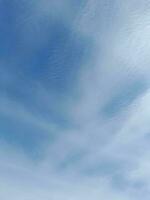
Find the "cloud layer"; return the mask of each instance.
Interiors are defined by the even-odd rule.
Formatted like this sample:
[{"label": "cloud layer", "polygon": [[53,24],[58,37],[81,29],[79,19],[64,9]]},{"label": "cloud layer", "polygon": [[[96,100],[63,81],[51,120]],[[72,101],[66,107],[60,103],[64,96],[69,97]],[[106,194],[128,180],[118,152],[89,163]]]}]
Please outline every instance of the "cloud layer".
[{"label": "cloud layer", "polygon": [[144,195],[145,200],[149,199],[150,184],[149,177],[149,168],[150,164],[149,157],[149,125],[150,113],[149,104],[150,100],[149,79],[149,54],[150,50],[149,39],[150,26],[149,21],[149,14],[150,2],[146,0],[142,1],[134,0],[121,2],[117,0],[113,1],[85,0],[75,2],[71,0],[56,1],[43,0],[26,2],[26,1],[0,1],[0,26],[1,30],[0,37],[1,46],[0,55],[0,178],[0,198],[6,200],[11,199],[18,200],[43,199],[62,200],[79,199],[96,200],[100,199],[125,200],[140,200]]}]

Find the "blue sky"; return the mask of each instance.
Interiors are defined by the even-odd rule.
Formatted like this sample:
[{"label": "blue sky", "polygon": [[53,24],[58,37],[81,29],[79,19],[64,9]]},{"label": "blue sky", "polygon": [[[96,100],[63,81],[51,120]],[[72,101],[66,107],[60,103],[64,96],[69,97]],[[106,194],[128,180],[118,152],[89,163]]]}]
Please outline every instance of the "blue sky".
[{"label": "blue sky", "polygon": [[150,4],[148,0],[130,0],[123,1],[113,0],[37,0],[26,1],[22,0],[0,0],[0,199],[22,200],[50,200],[79,200],[83,199],[90,200],[106,199],[117,200],[140,200],[144,195],[145,200],[149,199],[150,186],[149,133],[150,105],[149,57],[150,47],[150,17],[149,12]]}]

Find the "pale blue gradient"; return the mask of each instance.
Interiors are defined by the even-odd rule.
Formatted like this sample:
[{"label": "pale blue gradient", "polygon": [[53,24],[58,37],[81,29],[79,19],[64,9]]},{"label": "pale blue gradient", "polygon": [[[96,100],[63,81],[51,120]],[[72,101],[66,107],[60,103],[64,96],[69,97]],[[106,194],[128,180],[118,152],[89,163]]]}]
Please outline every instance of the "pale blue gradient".
[{"label": "pale blue gradient", "polygon": [[150,83],[149,79],[150,71],[149,67],[150,61],[149,55],[150,49],[150,2],[146,0],[141,1],[137,0],[125,1],[113,0],[33,0],[29,1],[23,0],[0,0],[0,199],[25,200],[50,200],[92,200],[106,199],[117,200],[141,200],[144,196],[144,200],[149,200],[150,186],[149,136],[150,130],[149,122],[150,118]]}]

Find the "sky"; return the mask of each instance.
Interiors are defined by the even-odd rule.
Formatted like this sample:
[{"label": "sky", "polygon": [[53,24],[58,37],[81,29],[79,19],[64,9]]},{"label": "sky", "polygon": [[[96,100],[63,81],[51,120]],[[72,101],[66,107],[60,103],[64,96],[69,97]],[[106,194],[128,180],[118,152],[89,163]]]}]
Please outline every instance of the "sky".
[{"label": "sky", "polygon": [[150,188],[150,83],[149,77],[150,73],[150,0],[128,0],[124,1],[116,0],[32,0],[0,0],[0,199],[5,200],[107,200],[149,200]]}]

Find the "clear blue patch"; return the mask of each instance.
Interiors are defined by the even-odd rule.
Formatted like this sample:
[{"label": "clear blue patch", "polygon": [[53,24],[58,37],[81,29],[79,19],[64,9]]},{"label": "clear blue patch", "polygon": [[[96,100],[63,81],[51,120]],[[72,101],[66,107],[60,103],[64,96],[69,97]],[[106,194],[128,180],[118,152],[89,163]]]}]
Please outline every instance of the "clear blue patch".
[{"label": "clear blue patch", "polygon": [[46,45],[36,50],[33,54],[29,56],[29,60],[25,62],[27,67],[29,68],[25,71],[25,75],[29,77],[42,82],[42,84],[46,86],[56,90],[65,92],[71,86],[73,82],[76,78],[77,73],[80,68],[83,61],[86,48],[89,48],[87,41],[82,38],[76,34],[72,35],[72,31],[61,22],[56,22],[50,25],[50,35]]},{"label": "clear blue patch", "polygon": [[118,92],[118,94],[109,101],[102,110],[102,114],[107,117],[112,117],[125,109],[129,105],[144,91],[145,91],[146,87],[145,82],[140,80],[137,80],[137,81],[127,84],[122,90]]},{"label": "clear blue patch", "polygon": [[44,151],[45,146],[45,144],[46,146],[48,141],[50,143],[53,139],[52,134],[48,136],[48,134],[47,134],[38,128],[35,127],[30,125],[29,123],[25,123],[20,121],[16,119],[13,119],[3,115],[0,115],[0,141],[4,141],[14,148],[20,149],[20,151],[22,151],[31,158],[35,160],[40,159]]},{"label": "clear blue patch", "polygon": [[7,56],[9,58],[15,55],[19,52],[20,44],[20,34],[17,27],[20,22],[20,18],[29,11],[26,9],[26,5],[24,1],[22,0],[19,1],[15,0],[3,0],[1,1],[0,2],[0,42],[1,46],[0,47],[0,57],[4,59],[5,57],[7,60]]},{"label": "clear blue patch", "polygon": [[[88,39],[83,37],[79,33],[74,33],[70,25],[58,17],[57,20],[50,18],[46,19],[44,16],[40,16],[40,21],[39,18],[33,20],[30,11],[30,3],[23,0],[2,0],[0,3],[0,58],[4,64],[3,68],[8,73],[8,77],[15,76],[15,80],[6,83],[0,84],[1,95],[6,95],[9,99],[19,103],[33,112],[38,114],[42,117],[47,118],[51,121],[58,124],[63,127],[67,127],[69,123],[67,117],[65,117],[65,113],[61,113],[64,111],[62,103],[67,97],[68,93],[72,92],[74,84],[78,77],[78,73],[83,63],[87,61],[87,57],[89,57],[91,48],[91,43]],[[56,106],[54,101],[48,101],[48,107],[40,106],[36,94],[36,85],[37,81],[42,86],[50,91],[51,95],[53,92],[57,102]],[[70,8],[72,11],[75,18],[80,8],[85,1],[75,1],[70,0]],[[35,37],[44,42],[34,41],[35,48],[29,44],[25,44],[26,38],[29,42],[31,38]],[[23,41],[22,35],[23,30],[25,39]],[[23,29],[25,25],[30,26],[26,29]]]},{"label": "clear blue patch", "polygon": [[[57,93],[63,92],[63,93],[70,89],[77,76],[77,73],[82,64],[89,56],[89,51],[91,47],[90,41],[78,34],[73,32],[71,26],[65,22],[61,19],[46,19],[42,15],[39,22],[39,18],[32,23],[32,18],[28,12],[29,6],[25,1],[19,1],[13,0],[11,1],[7,0],[0,3],[0,42],[1,46],[0,53],[0,57],[4,60],[12,60],[12,66],[10,66],[10,72],[12,67],[17,72],[18,78],[17,82],[24,80],[27,85],[30,80],[38,81],[50,88],[54,89]],[[42,44],[34,49],[34,51],[30,51],[30,45],[27,47],[22,40],[22,33],[19,31],[24,30],[23,26],[28,24],[28,22],[30,26],[30,30],[25,30],[29,32],[24,32],[24,36],[34,38],[34,34],[37,39],[42,41],[45,36],[47,42]],[[77,14],[77,6],[75,3],[74,9],[72,5],[73,12]],[[16,91],[17,95],[19,96],[20,91]],[[38,26],[38,32],[36,29]]]}]

